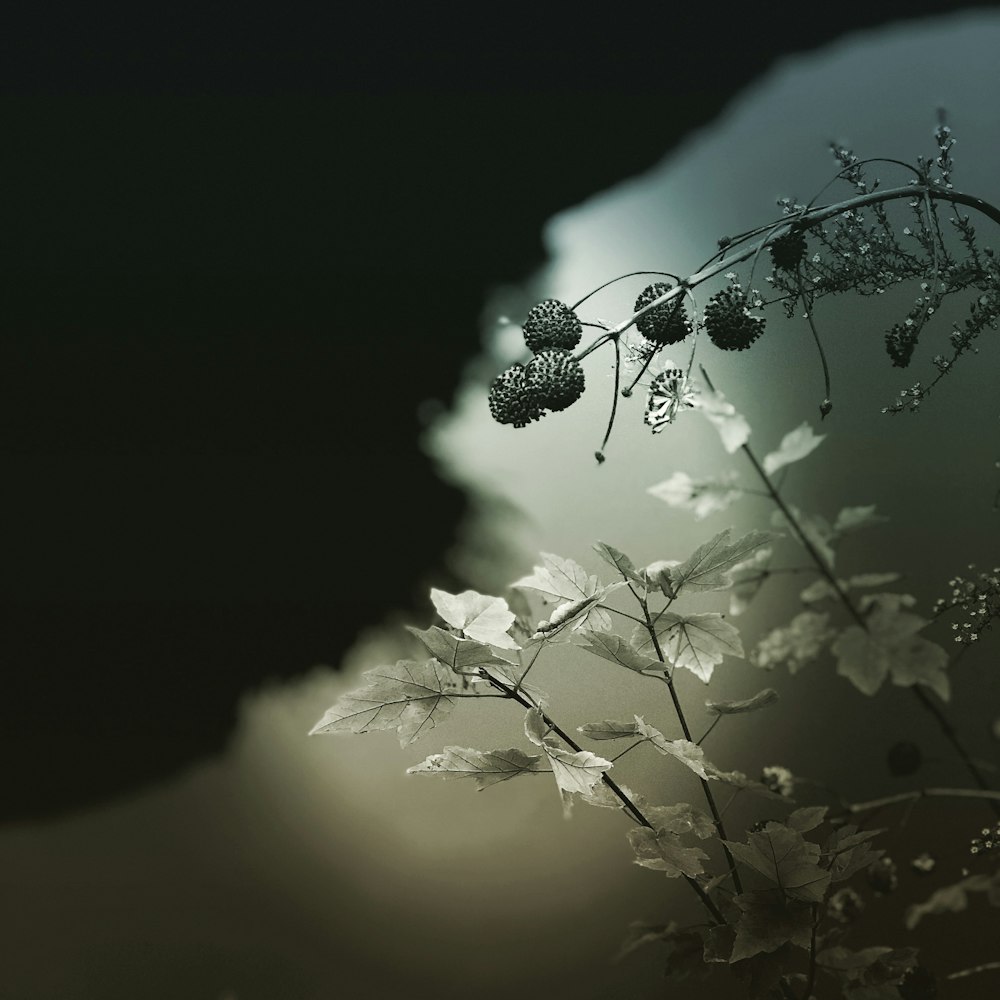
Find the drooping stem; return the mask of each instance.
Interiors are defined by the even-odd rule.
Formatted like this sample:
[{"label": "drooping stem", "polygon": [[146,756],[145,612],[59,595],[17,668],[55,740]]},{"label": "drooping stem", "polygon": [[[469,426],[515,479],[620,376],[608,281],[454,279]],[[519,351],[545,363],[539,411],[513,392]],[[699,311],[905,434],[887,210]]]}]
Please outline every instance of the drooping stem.
[{"label": "drooping stem", "polygon": [[[734,886],[738,894],[743,892],[740,876],[734,859],[726,843],[728,837],[713,794],[707,780],[699,777],[706,800],[710,808],[730,870]],[[672,677],[664,675],[663,680],[669,691],[677,717],[686,740],[693,743],[692,735],[682,708]],[[663,654],[646,599],[641,597],[633,590],[641,606],[645,620],[645,624],[657,656],[661,663],[667,662]]]},{"label": "drooping stem", "polygon": [[[482,676],[504,694],[524,707],[538,711],[547,727],[576,752],[582,752],[582,747],[543,711],[536,706],[520,692],[484,672]],[[603,782],[622,803],[624,808],[638,824],[655,831],[655,827],[645,816],[640,809],[612,778],[604,772],[601,776]],[[717,924],[726,925],[725,919],[715,903],[695,878],[685,875],[683,876]]]}]

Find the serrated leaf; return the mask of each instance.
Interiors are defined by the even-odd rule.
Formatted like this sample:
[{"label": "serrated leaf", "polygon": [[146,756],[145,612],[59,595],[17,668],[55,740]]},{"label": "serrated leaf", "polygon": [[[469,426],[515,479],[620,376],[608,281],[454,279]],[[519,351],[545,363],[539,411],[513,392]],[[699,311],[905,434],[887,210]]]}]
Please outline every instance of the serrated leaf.
[{"label": "serrated leaf", "polygon": [[519,646],[507,633],[516,618],[503,598],[485,596],[469,589],[456,596],[444,591],[432,588],[430,595],[438,614],[450,625],[463,631],[466,637],[502,648],[515,649]]},{"label": "serrated leaf", "polygon": [[951,694],[948,679],[944,669],[947,663],[947,655],[943,648],[915,634],[928,623],[917,615],[879,606],[866,618],[867,630],[857,625],[849,626],[837,638],[831,648],[838,660],[837,673],[846,677],[862,692],[869,695],[876,693],[887,676],[892,675],[893,682],[901,687],[919,683],[929,686],[946,702]]},{"label": "serrated leaf", "polygon": [[417,638],[434,657],[457,673],[465,675],[478,673],[479,668],[504,664],[508,662],[497,656],[491,647],[477,640],[459,637],[437,626],[433,626],[425,631],[411,626],[406,627]]},{"label": "serrated leaf", "polygon": [[784,436],[778,449],[766,455],[762,463],[765,473],[770,476],[783,467],[789,464],[800,460],[810,454],[825,439],[825,435],[816,436],[808,422],[803,422],[799,427]]},{"label": "serrated leaf", "polygon": [[765,688],[750,698],[742,700],[714,702],[706,699],[705,706],[709,712],[717,715],[732,714],[737,714],[755,711],[773,704],[777,702],[779,698],[778,692],[770,688]]},{"label": "serrated leaf", "polygon": [[1000,887],[1000,873],[993,876],[982,874],[971,875],[958,882],[938,890],[922,903],[912,905],[907,910],[905,918],[906,927],[910,930],[914,929],[925,916],[964,911],[969,906],[969,893],[995,893]]},{"label": "serrated leaf", "polygon": [[695,405],[718,430],[723,446],[728,453],[732,454],[746,443],[749,438],[751,431],[749,424],[743,416],[737,412],[734,406],[726,400],[724,394],[717,391],[703,390],[696,399]]},{"label": "serrated leaf", "polygon": [[788,943],[807,950],[810,945],[812,926],[811,908],[803,903],[784,897],[776,890],[765,890],[744,893],[734,898],[741,912],[736,928],[736,935],[730,959],[731,963],[752,958],[758,954],[773,952]]},{"label": "serrated leaf", "polygon": [[613,632],[597,632],[589,630],[581,630],[579,634],[585,638],[585,643],[579,644],[581,648],[614,663],[637,672],[651,671],[663,672],[666,668],[665,664],[653,657],[641,652],[627,640]]},{"label": "serrated leaf", "polygon": [[859,831],[855,825],[847,824],[837,829],[824,845],[824,855],[829,858],[828,865],[832,882],[845,881],[880,858],[885,852],[881,850],[873,850],[868,842],[884,830]]},{"label": "serrated leaf", "polygon": [[563,803],[564,815],[568,818],[571,805],[570,794],[592,795],[595,787],[602,779],[603,773],[613,766],[612,762],[606,760],[588,751],[574,752],[558,748],[553,737],[548,736],[549,728],[541,712],[533,708],[526,711],[525,724],[525,734],[531,742],[542,748],[549,761]]},{"label": "serrated leaf", "polygon": [[805,833],[822,824],[828,811],[828,806],[813,806],[811,807],[804,807],[794,810],[787,818],[785,822],[788,827],[800,833]]},{"label": "serrated leaf", "polygon": [[600,589],[601,585],[597,577],[587,574],[584,568],[573,560],[542,552],[543,565],[534,567],[532,574],[523,577],[511,584],[513,588],[531,589],[551,598],[563,601],[575,601],[592,596]]},{"label": "serrated leaf", "polygon": [[[655,628],[662,653],[672,665],[689,670],[706,683],[710,680],[715,665],[722,662],[724,656],[742,657],[744,652],[739,632],[720,613],[712,612],[681,615],[664,610],[657,618]],[[655,647],[647,631],[641,626],[636,629],[632,640],[642,653],[647,654]]]},{"label": "serrated leaf", "polygon": [[669,740],[657,729],[645,723],[641,716],[635,716],[636,734],[650,742],[656,750],[665,755],[671,756],[679,760],[703,779],[707,780],[710,776],[705,767],[705,757],[703,749],[687,739]]},{"label": "serrated leaf", "polygon": [[644,587],[646,583],[631,559],[625,554],[612,546],[602,542],[598,542],[593,546],[600,556],[626,578]]},{"label": "serrated leaf", "polygon": [[341,696],[312,729],[309,735],[342,732],[361,733],[380,730],[396,729],[402,746],[406,746],[431,729],[453,709],[455,697],[471,697],[476,693],[461,689],[462,680],[436,659],[424,661],[401,660],[391,666],[381,666],[365,672],[366,685]]},{"label": "serrated leaf", "polygon": [[784,662],[792,675],[819,655],[825,645],[835,634],[835,630],[829,626],[830,615],[826,612],[804,611],[795,616],[788,625],[774,629],[758,643],[749,658],[752,664],[763,669],[770,669]]},{"label": "serrated leaf", "polygon": [[702,840],[717,836],[717,829],[712,819],[704,812],[686,803],[680,803],[668,806],[643,806],[643,813],[653,826],[680,835],[692,833]]},{"label": "serrated leaf", "polygon": [[684,875],[692,879],[704,871],[702,861],[708,860],[708,855],[698,847],[689,847],[684,845],[679,835],[664,829],[652,830],[647,827],[635,827],[628,832],[628,839],[636,856],[635,863],[649,869],[663,872],[669,878],[676,878]]},{"label": "serrated leaf", "polygon": [[888,521],[887,516],[875,514],[876,504],[859,506],[847,507],[840,510],[833,524],[833,531],[838,536]]},{"label": "serrated leaf", "polygon": [[817,864],[820,856],[819,845],[805,840],[798,831],[778,822],[768,822],[762,831],[749,833],[748,843],[726,842],[734,857],[756,870],[773,883],[790,899],[806,902],[821,902],[831,879],[830,873]]},{"label": "serrated leaf", "polygon": [[594,740],[603,740],[618,739],[637,735],[636,723],[632,721],[628,722],[609,720],[605,720],[600,722],[588,723],[577,728],[579,732]]},{"label": "serrated leaf", "polygon": [[673,508],[691,510],[696,520],[702,520],[712,514],[725,510],[736,500],[742,496],[743,491],[734,485],[737,479],[736,472],[728,472],[719,477],[695,480],[686,473],[677,470],[670,478],[647,489],[647,493],[665,502]]},{"label": "serrated leaf", "polygon": [[516,748],[487,751],[482,751],[454,746],[447,746],[442,753],[431,755],[422,762],[407,769],[407,774],[437,774],[447,778],[472,778],[478,791],[524,773],[548,772],[552,770],[540,755],[529,755]]},{"label": "serrated leaf", "polygon": [[732,585],[731,573],[734,567],[747,560],[756,549],[770,541],[772,536],[767,533],[753,530],[735,541],[730,541],[731,529],[727,528],[704,543],[684,562],[670,570],[669,574],[674,594],[678,594],[684,589],[696,592],[702,592],[726,589]]}]

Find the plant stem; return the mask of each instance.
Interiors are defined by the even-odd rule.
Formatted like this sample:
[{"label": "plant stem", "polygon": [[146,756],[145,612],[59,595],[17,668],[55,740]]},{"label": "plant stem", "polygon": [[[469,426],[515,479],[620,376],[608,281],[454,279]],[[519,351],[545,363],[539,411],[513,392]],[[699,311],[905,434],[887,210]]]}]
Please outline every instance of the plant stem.
[{"label": "plant stem", "polygon": [[[493,685],[524,707],[538,711],[546,725],[576,752],[582,752],[582,747],[544,712],[536,707],[517,690],[509,687],[485,673],[483,676]],[[645,827],[655,831],[655,827],[617,784],[606,772],[601,776],[604,783],[619,799],[635,821]],[[725,919],[715,903],[694,877],[683,875],[685,879],[718,925],[726,925]]]},{"label": "plant stem", "polygon": [[818,912],[818,904],[813,903],[811,908],[812,912],[812,922],[808,974],[807,981],[804,990],[802,1000],[809,1000],[814,986],[817,968],[816,958],[817,952],[816,946],[817,930],[817,926],[819,921]]},{"label": "plant stem", "polygon": [[925,797],[968,798],[1000,802],[1000,792],[987,789],[967,789],[930,787],[901,793],[859,803],[849,803],[844,806],[850,813],[855,814],[880,809],[891,805],[918,800]]},{"label": "plant stem", "polygon": [[[1000,209],[981,199],[926,183],[913,183],[905,186],[859,195],[834,204],[817,208],[789,220],[785,230],[789,232],[793,224],[800,231],[808,230],[843,212],[895,200],[925,197],[931,200],[942,200],[968,205],[1000,225]],[[773,239],[780,223],[769,228],[763,239],[703,268],[639,310],[630,318],[615,326],[609,333],[620,334],[633,325],[639,317],[722,272],[730,270],[734,264],[750,259],[766,244]]]},{"label": "plant stem", "polygon": [[[734,886],[738,893],[744,892],[734,858],[725,842],[728,838],[724,825],[708,781],[699,777],[705,797],[709,805],[725,856],[731,872]],[[690,730],[671,676],[664,676],[663,680],[667,686],[685,738],[689,742],[693,742]],[[645,624],[658,658],[662,663],[666,663],[653,622],[649,613],[648,602],[636,594],[646,620]]]},{"label": "plant stem", "polygon": [[961,978],[980,973],[985,971],[1000,970],[1000,961],[993,961],[953,973],[949,974],[946,978],[950,980]]},{"label": "plant stem", "polygon": [[[865,632],[869,632],[867,621],[845,592],[824,559],[811,542],[754,454],[748,444],[744,443],[741,448],[773,500],[820,572],[832,587],[841,603],[855,621]],[[954,727],[937,705],[919,685],[912,685],[909,689],[924,709],[931,714],[943,734],[959,756],[970,775],[980,789],[989,790],[990,786],[967,749],[960,740]],[[702,374],[709,388],[715,391],[707,372],[702,368]],[[1000,804],[990,800],[990,806],[996,814],[1000,816]]]}]

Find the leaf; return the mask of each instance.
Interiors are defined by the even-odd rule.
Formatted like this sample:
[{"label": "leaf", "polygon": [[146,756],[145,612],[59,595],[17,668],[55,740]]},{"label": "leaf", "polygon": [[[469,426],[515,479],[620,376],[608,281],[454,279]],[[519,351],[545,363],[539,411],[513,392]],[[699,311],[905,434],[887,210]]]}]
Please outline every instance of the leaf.
[{"label": "leaf", "polygon": [[788,816],[785,822],[788,827],[800,833],[805,833],[822,824],[828,811],[828,806],[814,806],[796,809]]},{"label": "leaf", "polygon": [[703,947],[701,935],[694,931],[680,928],[672,921],[667,925],[656,925],[634,922],[630,927],[629,934],[614,961],[619,961],[639,948],[649,944],[662,944],[666,947],[665,975],[676,981],[682,981],[692,975],[705,976],[708,972],[702,959]]},{"label": "leaf", "polygon": [[840,510],[834,522],[833,531],[837,536],[888,521],[889,517],[875,514],[876,504],[862,506],[846,507]]},{"label": "leaf", "polygon": [[734,616],[741,614],[748,608],[750,602],[757,593],[768,575],[768,565],[773,555],[773,547],[765,546],[756,550],[750,558],[734,566],[730,572],[732,587],[730,592],[729,613]]},{"label": "leaf", "polygon": [[684,562],[669,571],[674,593],[679,594],[683,588],[697,592],[712,591],[726,589],[732,585],[731,571],[739,564],[748,559],[755,550],[772,539],[772,534],[753,530],[735,541],[730,543],[731,529],[727,528],[703,544]]},{"label": "leaf", "polygon": [[896,685],[907,686],[919,683],[929,686],[946,702],[951,692],[946,673],[947,655],[943,648],[915,634],[928,623],[917,615],[878,605],[866,618],[867,630],[855,625],[846,628],[832,645],[832,651],[838,659],[837,672],[846,677],[863,693],[873,696],[890,673]]},{"label": "leaf", "polygon": [[778,701],[779,695],[774,689],[765,688],[750,698],[737,701],[727,701],[715,702],[706,700],[705,705],[709,712],[717,715],[745,713],[755,711],[773,704]]},{"label": "leaf", "polygon": [[572,622],[573,631],[582,630],[588,622],[594,629],[611,628],[611,619],[603,609],[596,607],[609,594],[624,584],[618,583],[601,588],[595,595],[560,604],[551,615],[549,620],[538,622],[538,633],[554,638],[553,632]]},{"label": "leaf", "polygon": [[529,755],[516,748],[488,751],[484,751],[447,745],[442,753],[431,755],[419,764],[406,769],[408,774],[439,774],[447,778],[471,777],[479,790],[525,773],[549,772],[549,768],[540,755]]},{"label": "leaf", "polygon": [[501,660],[499,662],[485,666],[486,672],[509,688],[518,690],[530,697],[536,706],[543,707],[549,702],[549,697],[546,692],[532,684],[523,683],[522,679],[530,665],[521,664],[514,664]]},{"label": "leaf", "polygon": [[678,927],[675,921],[671,921],[665,925],[648,924],[643,922],[635,921],[630,924],[628,934],[614,960],[617,962],[647,944],[666,942],[677,932]]},{"label": "leaf", "polygon": [[686,473],[677,471],[668,479],[647,489],[647,493],[662,500],[674,508],[691,510],[696,520],[701,520],[712,514],[726,509],[743,494],[742,489],[734,486],[738,475],[734,472],[728,472],[717,478],[707,478],[695,481]]},{"label": "leaf", "polygon": [[432,728],[452,710],[455,697],[473,696],[461,689],[461,681],[444,665],[435,659],[420,662],[400,659],[394,666],[381,666],[365,672],[364,677],[368,682],[365,686],[342,695],[310,732],[316,734],[351,732],[358,733],[380,730],[397,729],[401,746],[406,746]]},{"label": "leaf", "polygon": [[463,631],[466,637],[503,648],[516,649],[519,645],[506,633],[516,619],[503,598],[485,596],[471,590],[455,595],[433,588],[429,594],[440,617],[450,625]]},{"label": "leaf", "polygon": [[602,542],[598,542],[593,546],[600,556],[626,578],[645,587],[645,581],[638,571],[630,558],[626,555],[612,546]]},{"label": "leaf", "polygon": [[637,732],[636,722],[605,720],[600,722],[588,723],[578,727],[578,731],[594,740],[609,740],[635,736]]},{"label": "leaf", "polygon": [[868,843],[871,839],[880,834],[883,830],[858,831],[855,824],[846,824],[836,830],[824,844],[824,855],[829,858],[828,865],[832,882],[841,882],[849,879],[858,872],[868,867],[885,853],[881,850],[873,850]]},{"label": "leaf", "polygon": [[819,845],[805,840],[799,832],[783,824],[771,821],[761,831],[749,833],[748,843],[726,842],[735,858],[758,871],[777,886],[790,899],[807,902],[821,902],[831,879],[830,873],[817,865],[820,855]]},{"label": "leaf", "polygon": [[847,582],[847,586],[851,588],[866,588],[880,586],[896,581],[901,578],[899,572],[886,572],[882,573],[875,573],[857,574],[850,577]]},{"label": "leaf", "polygon": [[712,819],[704,812],[686,803],[679,803],[668,806],[643,806],[643,813],[656,829],[664,829],[680,835],[693,832],[699,839],[706,839],[717,835],[717,829]]},{"label": "leaf", "polygon": [[825,435],[816,436],[808,422],[803,422],[799,427],[784,436],[778,449],[766,455],[762,463],[765,473],[770,476],[783,467],[789,464],[800,460],[810,454],[825,439]]},{"label": "leaf", "polygon": [[730,962],[734,963],[762,953],[774,952],[782,946],[789,943],[808,950],[810,944],[812,924],[811,908],[803,903],[783,897],[776,889],[743,893],[735,897],[735,902],[741,913],[736,929],[736,935]]},{"label": "leaf", "polygon": [[533,708],[527,711],[525,721],[525,733],[529,740],[542,748],[549,760],[553,774],[563,802],[564,814],[568,819],[571,803],[570,795],[577,792],[585,796],[593,794],[595,786],[600,782],[605,771],[612,767],[612,763],[588,751],[573,752],[559,748],[548,734],[549,729],[541,712]]},{"label": "leaf", "polygon": [[[580,610],[579,602],[592,598],[596,599],[590,604],[595,604],[621,585],[616,583],[603,588],[597,577],[588,575],[582,566],[572,560],[542,552],[543,565],[534,567],[533,573],[514,582],[511,586],[515,588],[530,589],[562,602],[555,614],[566,613],[566,605],[574,605]],[[574,629],[588,627],[596,631],[608,631],[613,627],[610,615],[601,608],[591,607],[590,611],[576,622]]]},{"label": "leaf", "polygon": [[645,723],[641,716],[635,716],[636,734],[643,737],[653,745],[656,750],[665,755],[669,755],[679,760],[698,775],[701,779],[707,780],[710,776],[705,767],[704,751],[697,745],[685,739],[669,740],[657,729]]},{"label": "leaf", "polygon": [[[742,657],[744,652],[739,632],[720,613],[714,612],[680,615],[666,611],[658,616],[655,627],[662,652],[667,660],[675,666],[689,670],[706,683],[710,680],[715,665],[722,662],[724,655]],[[632,638],[642,653],[655,648],[647,632],[640,626]],[[643,633],[647,637],[640,644],[635,640],[641,640]]]},{"label": "leaf", "polygon": [[485,668],[489,666],[508,665],[506,661],[496,655],[491,647],[477,640],[461,638],[435,625],[426,630],[420,630],[410,626],[406,628],[418,639],[434,657],[457,673],[462,675],[477,674],[480,668]]},{"label": "leaf", "polygon": [[613,632],[597,632],[590,630],[580,630],[586,641],[579,647],[609,661],[637,672],[652,671],[662,672],[667,668],[663,662],[640,651],[627,640]]},{"label": "leaf", "polygon": [[731,454],[744,445],[749,438],[751,430],[746,420],[725,397],[720,391],[701,391],[694,404],[718,430],[725,450]]},{"label": "leaf", "polygon": [[760,641],[750,656],[750,662],[761,669],[771,669],[778,664],[785,663],[792,675],[819,655],[826,642],[835,635],[835,630],[829,626],[830,615],[826,612],[804,611],[795,616],[788,625],[773,630]]},{"label": "leaf", "polygon": [[1000,888],[1000,872],[992,877],[984,874],[972,875],[958,882],[938,890],[924,902],[910,906],[906,912],[905,923],[908,930],[913,930],[925,916],[964,911],[969,905],[969,894],[981,892],[994,893]]},{"label": "leaf", "polygon": [[708,855],[698,847],[685,847],[679,835],[664,829],[652,830],[647,827],[635,827],[628,832],[628,839],[636,856],[635,863],[651,870],[661,871],[669,878],[676,878],[683,875],[693,878],[704,871],[701,861],[708,860]]}]

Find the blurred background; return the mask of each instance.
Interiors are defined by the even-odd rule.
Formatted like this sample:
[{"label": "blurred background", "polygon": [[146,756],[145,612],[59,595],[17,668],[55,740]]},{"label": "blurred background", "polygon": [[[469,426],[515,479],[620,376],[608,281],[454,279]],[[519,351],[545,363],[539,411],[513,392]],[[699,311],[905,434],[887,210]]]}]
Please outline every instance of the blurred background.
[{"label": "blurred background", "polygon": [[[664,989],[655,953],[609,965],[629,920],[695,916],[675,886],[633,866],[619,816],[581,812],[565,824],[554,792],[542,782],[512,783],[485,793],[403,775],[404,768],[444,745],[516,732],[520,720],[465,712],[423,745],[401,752],[392,736],[304,738],[307,730],[363,669],[411,652],[400,624],[431,622],[427,586],[494,591],[529,570],[540,548],[598,567],[589,545],[599,537],[644,560],[681,557],[722,526],[755,527],[763,510],[748,503],[699,525],[644,492],[674,471],[715,472],[729,462],[709,424],[654,438],[641,428],[641,400],[624,406],[603,467],[593,463],[611,395],[609,359],[593,356],[583,403],[521,432],[489,421],[487,382],[518,354],[519,320],[546,295],[571,299],[631,268],[694,269],[722,236],[772,218],[778,196],[810,197],[835,172],[825,144],[836,137],[866,155],[931,156],[935,107],[952,111],[959,186],[997,201],[996,10],[910,4],[789,23],[694,13],[683,24],[645,12],[592,22],[549,11],[462,14],[448,8],[232,20],[224,14],[23,26],[4,62],[5,167],[2,428],[5,521],[2,733],[9,759],[0,841],[4,941],[0,996],[237,998],[430,995],[658,996]],[[900,570],[925,609],[967,562],[995,563],[995,349],[942,383],[919,418],[877,413],[911,377],[888,368],[880,337],[904,300],[830,305],[835,409],[828,442],[790,480],[805,509],[876,502],[892,521],[842,547],[852,570]],[[827,666],[796,677],[766,676],[785,696],[764,738],[751,718],[718,733],[719,764],[751,771],[772,762],[827,775],[836,736],[839,775],[856,799],[885,791],[884,749],[898,738],[921,739],[934,782],[958,781],[946,752],[895,690],[864,701]],[[822,381],[807,337],[781,321],[747,358],[703,357],[719,387],[748,415],[761,454],[816,411]],[[997,688],[971,657],[951,708],[984,756]],[[598,660],[567,685],[553,662],[544,679],[575,726],[609,705]],[[952,813],[931,807],[912,845],[957,858]],[[956,917],[943,972],[988,958]],[[740,697],[762,686],[751,667],[727,663],[711,696]],[[747,623],[747,645],[779,620],[792,591],[775,592]],[[594,315],[621,318],[644,281],[594,301]],[[905,943],[896,903],[880,911],[893,944]],[[622,713],[644,697],[616,676]]]}]

